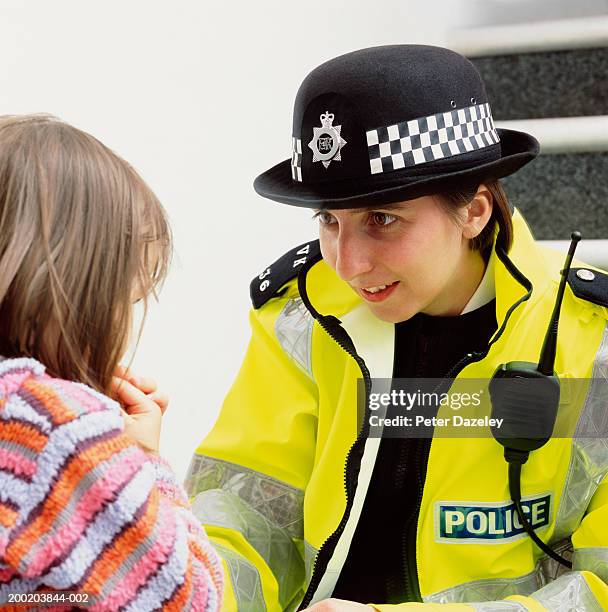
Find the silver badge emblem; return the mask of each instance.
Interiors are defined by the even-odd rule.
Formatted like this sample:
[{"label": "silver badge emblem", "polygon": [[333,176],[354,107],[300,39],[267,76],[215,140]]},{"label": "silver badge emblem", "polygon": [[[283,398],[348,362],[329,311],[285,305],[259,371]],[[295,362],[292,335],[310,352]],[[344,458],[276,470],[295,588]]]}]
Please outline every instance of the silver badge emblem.
[{"label": "silver badge emblem", "polygon": [[585,269],[581,269],[577,270],[576,275],[579,279],[586,281],[592,281],[595,279],[595,275],[591,270]]},{"label": "silver badge emblem", "polygon": [[341,129],[341,125],[332,125],[335,115],[327,111],[320,115],[321,127],[313,127],[313,138],[308,144],[309,148],[313,151],[313,162],[321,161],[326,169],[330,165],[331,161],[341,161],[341,148],[348,143],[340,135]]}]

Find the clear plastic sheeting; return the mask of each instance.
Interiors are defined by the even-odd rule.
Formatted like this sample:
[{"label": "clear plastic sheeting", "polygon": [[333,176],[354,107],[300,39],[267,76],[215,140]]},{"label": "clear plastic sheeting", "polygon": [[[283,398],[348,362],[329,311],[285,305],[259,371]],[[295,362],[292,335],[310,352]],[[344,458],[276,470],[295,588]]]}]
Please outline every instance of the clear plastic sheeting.
[{"label": "clear plastic sheeting", "polygon": [[201,455],[195,455],[189,468],[185,484],[188,495],[192,497],[203,491],[219,489],[232,493],[240,498],[274,524],[292,537],[303,539],[303,491],[290,486],[278,480],[240,465]]},{"label": "clear plastic sheeting", "polygon": [[468,605],[478,612],[527,612],[527,608],[518,602],[510,601],[498,601],[496,602],[491,602],[469,603]]},{"label": "clear plastic sheeting", "polygon": [[[279,599],[283,609],[289,609],[294,598],[299,596],[304,577],[304,561],[293,539],[303,539],[303,491],[297,489],[266,475],[236,464],[201,455],[195,455],[190,466],[186,480],[186,489],[192,501],[193,512],[202,524],[231,529],[241,534],[264,560],[274,575],[279,586]],[[231,558],[227,559],[236,596],[246,603],[244,610],[265,610],[255,606],[257,599],[255,581],[251,573],[256,568],[244,558],[232,553]]]},{"label": "clear plastic sheeting", "polygon": [[282,348],[289,357],[305,372],[312,378],[312,332],[314,319],[305,306],[301,298],[296,298],[288,300],[275,323],[275,333]]},{"label": "clear plastic sheeting", "polygon": [[[497,605],[502,602],[498,601],[512,595],[528,595],[543,586],[543,579],[541,571],[538,567],[536,570],[520,577],[510,578],[484,579],[458,585],[433,594],[424,598],[424,603],[460,603],[483,602],[487,605]],[[495,608],[500,611],[505,608]],[[519,608],[506,608],[515,610]],[[485,612],[490,609],[484,608]]]},{"label": "clear plastic sheeting", "polygon": [[286,607],[300,591],[304,580],[304,562],[296,546],[287,533],[233,493],[218,489],[201,492],[194,499],[192,506],[195,515],[203,525],[220,527],[238,532],[255,550],[265,562],[275,577],[279,588],[279,601],[282,607]]},{"label": "clear plastic sheeting", "polygon": [[608,584],[608,548],[604,547],[590,547],[578,549],[574,552],[573,559],[573,569],[578,571],[585,570],[593,573]]},{"label": "clear plastic sheeting", "polygon": [[535,593],[532,597],[549,610],[556,612],[602,612],[602,607],[593,594],[581,573],[577,572],[571,572],[550,583]]},{"label": "clear plastic sheeting", "polygon": [[604,331],[601,343],[594,361],[592,378],[573,442],[572,453],[562,499],[560,500],[554,535],[555,540],[561,540],[571,535],[580,523],[595,491],[604,478],[608,475],[608,439],[599,437],[578,437],[578,432],[605,431],[608,414],[606,407],[606,384],[608,380],[608,326]]},{"label": "clear plastic sheeting", "polygon": [[233,551],[221,545],[214,544],[214,547],[218,553],[224,560],[227,566],[239,612],[265,612],[266,610],[259,574],[255,566]]}]

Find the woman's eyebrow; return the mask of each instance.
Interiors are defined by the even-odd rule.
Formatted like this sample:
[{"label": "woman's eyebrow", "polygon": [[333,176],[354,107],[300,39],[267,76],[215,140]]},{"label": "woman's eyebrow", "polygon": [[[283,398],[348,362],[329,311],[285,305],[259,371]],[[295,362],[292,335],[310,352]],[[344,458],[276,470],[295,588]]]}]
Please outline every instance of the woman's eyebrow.
[{"label": "woman's eyebrow", "polygon": [[[368,213],[372,211],[395,211],[399,210],[401,211],[405,211],[409,208],[402,203],[393,203],[387,204],[372,205],[351,210],[354,214],[361,214]],[[341,210],[343,209],[320,208],[316,209],[312,209],[315,214],[323,212],[327,212],[331,214],[332,210]]]},{"label": "woman's eyebrow", "polygon": [[393,203],[389,204],[383,204],[367,206],[361,209],[366,212],[370,212],[376,210],[384,210],[389,211],[400,210],[404,210],[408,207],[403,205],[403,203]]}]

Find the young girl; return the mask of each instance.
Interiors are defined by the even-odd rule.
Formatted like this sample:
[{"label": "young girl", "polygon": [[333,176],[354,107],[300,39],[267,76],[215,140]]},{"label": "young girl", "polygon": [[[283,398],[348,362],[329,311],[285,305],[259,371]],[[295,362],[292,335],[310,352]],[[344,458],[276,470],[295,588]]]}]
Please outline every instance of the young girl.
[{"label": "young girl", "polygon": [[136,379],[117,365],[128,343],[134,302],[146,299],[165,277],[171,252],[171,236],[162,206],[137,173],[123,160],[90,135],[48,116],[1,117],[0,123],[0,605],[29,603],[35,609],[52,605],[61,610],[81,607],[93,610],[218,610],[223,587],[221,566],[169,465],[158,456],[160,421],[167,402],[150,381]]}]

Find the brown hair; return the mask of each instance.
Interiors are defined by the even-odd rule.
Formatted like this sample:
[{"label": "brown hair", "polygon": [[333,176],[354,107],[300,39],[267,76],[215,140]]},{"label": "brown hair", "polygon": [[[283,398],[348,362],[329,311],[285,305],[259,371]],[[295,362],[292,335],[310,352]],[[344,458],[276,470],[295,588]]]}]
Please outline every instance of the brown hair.
[{"label": "brown hair", "polygon": [[[483,182],[493,197],[493,207],[491,217],[482,232],[469,242],[469,248],[479,251],[487,260],[498,228],[497,245],[508,253],[511,247],[513,238],[513,230],[511,208],[506,194],[499,180]],[[453,214],[459,208],[468,204],[474,197],[481,183],[465,186],[457,190],[439,194],[439,199],[447,213]]]},{"label": "brown hair", "polygon": [[108,393],[112,375],[127,345],[131,329],[134,293],[143,298],[145,315],[148,295],[164,280],[171,257],[172,239],[165,212],[156,197],[132,167],[92,136],[50,116],[0,116],[0,355],[7,357],[26,356],[36,358],[44,364],[51,375],[85,383],[102,392]]}]

